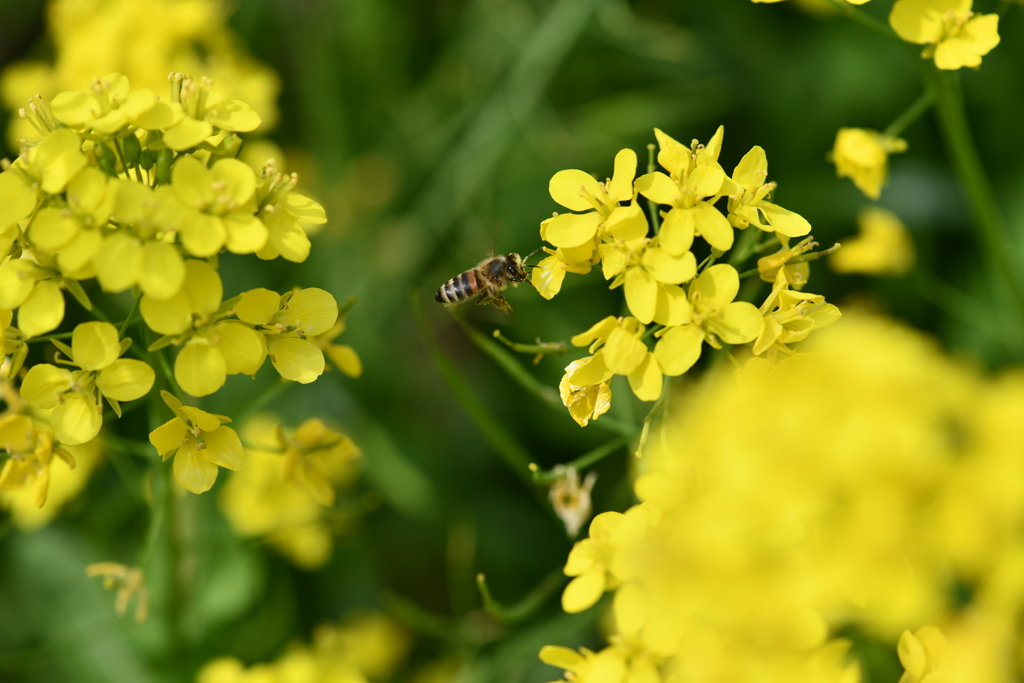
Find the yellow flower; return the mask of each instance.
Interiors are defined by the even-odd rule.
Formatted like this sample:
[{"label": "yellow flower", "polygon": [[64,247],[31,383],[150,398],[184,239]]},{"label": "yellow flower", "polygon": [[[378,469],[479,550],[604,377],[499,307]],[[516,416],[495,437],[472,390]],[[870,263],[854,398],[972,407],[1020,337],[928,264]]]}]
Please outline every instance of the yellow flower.
[{"label": "yellow flower", "polygon": [[937,628],[930,626],[926,626],[919,629],[913,634],[909,631],[904,631],[899,638],[897,650],[900,661],[905,670],[898,683],[927,683],[941,678],[941,665],[944,659],[948,648],[946,640],[941,631]]},{"label": "yellow flower", "polygon": [[[541,223],[541,237],[556,247],[572,248],[591,242],[600,229],[612,230],[625,216],[630,207],[622,207],[621,202],[631,202],[634,196],[633,183],[637,165],[636,153],[629,149],[622,149],[615,157],[613,178],[601,184],[589,174],[579,170],[563,170],[553,176],[549,184],[550,195],[557,203],[575,213],[559,214]],[[631,220],[624,239],[646,236],[646,221],[643,226],[643,233],[639,235],[639,227]]]},{"label": "yellow flower", "polygon": [[293,191],[298,182],[298,176],[294,173],[286,176],[276,170],[271,162],[265,166],[255,192],[258,218],[265,224],[268,232],[266,244],[255,253],[260,259],[273,259],[279,255],[292,262],[304,262],[308,256],[311,245],[303,225],[321,225],[327,221],[323,206],[311,199]]},{"label": "yellow flower", "polygon": [[774,283],[779,270],[785,270],[787,282],[796,289],[801,289],[809,279],[809,263],[805,261],[791,264],[790,260],[813,249],[818,244],[809,236],[792,247],[789,246],[789,238],[779,237],[780,245],[779,251],[758,259],[758,270],[759,278],[765,282]]},{"label": "yellow flower", "polygon": [[11,325],[13,313],[9,310],[0,308],[0,366],[3,366],[3,358],[8,355],[12,356],[11,363],[6,372],[6,376],[17,376],[28,353],[28,345],[24,343],[23,335],[19,330]]},{"label": "yellow flower", "polygon": [[714,348],[721,348],[720,340],[728,344],[743,344],[754,340],[761,332],[763,325],[761,314],[753,304],[733,301],[739,290],[739,277],[736,269],[727,264],[716,264],[706,269],[690,286],[688,295],[692,311],[691,322],[661,331],[661,337],[655,347],[654,354],[663,373],[670,376],[684,374],[699,359],[704,341]]},{"label": "yellow flower", "polygon": [[834,271],[845,274],[858,273],[875,276],[898,276],[907,273],[913,266],[915,258],[914,244],[904,225],[894,213],[875,207],[868,207],[861,211],[858,218],[859,235],[842,241],[842,248],[829,257],[829,264]]},{"label": "yellow flower", "polygon": [[115,603],[115,612],[118,616],[122,616],[126,610],[128,603],[134,595],[138,595],[134,617],[137,623],[142,623],[147,619],[149,604],[149,595],[144,583],[142,570],[138,567],[129,567],[119,563],[106,562],[88,564],[85,569],[86,575],[91,578],[101,576],[104,580],[104,587],[108,589],[117,588]]},{"label": "yellow flower", "polygon": [[305,384],[314,381],[323,373],[325,365],[323,352],[307,338],[319,336],[332,328],[337,320],[338,310],[336,301],[330,293],[318,288],[308,288],[280,295],[262,287],[242,294],[235,310],[239,319],[255,327],[265,338],[267,351],[274,366],[285,379]]},{"label": "yellow flower", "polygon": [[732,228],[725,216],[713,206],[722,195],[727,176],[717,160],[725,130],[721,125],[706,147],[693,140],[690,147],[686,147],[658,129],[655,133],[659,143],[658,163],[669,172],[668,176],[660,172],[649,173],[636,179],[635,186],[639,193],[659,204],[673,207],[664,217],[660,232],[661,244],[671,255],[681,256],[690,249],[695,235],[700,235],[716,250],[725,251],[732,247],[734,237]]},{"label": "yellow flower", "polygon": [[[293,444],[270,416],[258,416],[244,425],[242,435],[246,437],[248,462],[244,470],[231,476],[220,493],[218,503],[235,532],[245,537],[261,537],[298,567],[310,570],[318,569],[329,560],[333,544],[333,532],[326,519],[326,510],[313,497],[314,491],[297,475],[289,477],[285,474],[286,459],[281,452],[294,449],[300,458],[299,449],[310,444]],[[342,437],[336,445],[342,448],[334,458],[330,449],[317,454],[314,443],[308,453],[316,475],[324,475],[332,497],[335,488],[349,483],[356,474],[350,456],[356,453],[350,441]]]},{"label": "yellow flower", "polygon": [[203,76],[198,86],[190,76],[174,73],[169,76],[172,86],[172,101],[171,108],[175,114],[169,121],[163,113],[151,120],[145,115],[141,116],[138,125],[148,130],[163,129],[162,142],[170,149],[180,152],[197,146],[214,135],[217,130],[233,132],[249,132],[259,127],[261,119],[247,104],[239,100],[229,99],[218,93],[213,93],[213,81]]},{"label": "yellow flower", "polygon": [[149,329],[166,336],[151,345],[151,350],[170,344],[184,345],[175,360],[174,375],[182,389],[193,396],[204,396],[214,393],[225,383],[228,374],[254,374],[262,365],[266,352],[262,336],[241,322],[224,319],[231,310],[221,304],[223,289],[219,273],[205,261],[190,260],[185,263],[186,273],[185,281],[179,292],[166,301],[157,300],[148,295],[142,296],[139,309]]},{"label": "yellow flower", "polygon": [[581,427],[585,427],[591,419],[596,419],[610,408],[612,395],[608,379],[589,385],[577,385],[572,383],[569,378],[578,368],[589,362],[591,358],[585,358],[574,361],[567,366],[559,385],[559,393],[564,405],[568,408],[571,416]]},{"label": "yellow flower", "polygon": [[340,315],[334,326],[326,332],[309,340],[317,347],[322,350],[333,365],[339,370],[350,377],[357,378],[361,376],[363,369],[362,363],[356,351],[350,345],[334,344],[333,340],[345,331],[345,316]]},{"label": "yellow flower", "polygon": [[[661,366],[642,340],[646,328],[634,318],[627,317],[619,319],[609,316],[582,333],[573,337],[571,341],[576,346],[590,346],[591,355],[571,371],[567,368],[566,380],[570,385],[585,387],[605,383],[615,374],[626,376],[634,393],[641,401],[656,401],[661,395],[663,380]],[[599,405],[603,398],[600,389],[595,398]],[[610,402],[610,391],[606,397]]]},{"label": "yellow flower", "polygon": [[811,332],[838,320],[841,314],[836,306],[826,303],[823,296],[790,290],[785,271],[779,270],[772,292],[759,310],[764,318],[764,327],[754,343],[752,352],[755,356],[770,352],[770,358],[780,352],[786,355],[791,355],[795,352],[787,346],[805,339]]},{"label": "yellow flower", "polygon": [[617,580],[611,572],[611,567],[615,550],[614,538],[623,522],[624,515],[617,512],[605,512],[595,517],[591,523],[588,538],[576,542],[570,552],[564,570],[565,575],[573,578],[563,591],[562,604],[564,610],[569,613],[575,613],[583,611],[594,605],[606,590],[614,588],[617,584]]},{"label": "yellow flower", "polygon": [[181,220],[180,236],[182,244],[189,253],[201,257],[213,256],[224,246],[233,253],[244,254],[253,253],[263,248],[267,241],[268,231],[263,222],[255,216],[256,206],[254,198],[256,187],[256,176],[251,167],[237,159],[225,158],[218,161],[210,168],[193,156],[184,156],[176,161],[171,172],[171,186],[186,211]]},{"label": "yellow flower", "polygon": [[544,646],[540,652],[540,659],[545,663],[565,670],[565,682],[574,683],[661,683],[662,678],[653,662],[647,657],[636,655],[617,644],[605,648],[596,653],[586,648],[581,648],[579,652],[562,646]]},{"label": "yellow flower", "polygon": [[47,207],[37,212],[29,226],[27,234],[33,247],[53,256],[62,274],[78,279],[84,279],[92,275],[90,268],[93,257],[98,253],[103,242],[103,230],[106,226],[115,203],[118,183],[95,167],[85,167],[68,184],[66,190],[67,208]]},{"label": "yellow flower", "polygon": [[808,234],[811,229],[810,224],[802,217],[768,201],[770,194],[776,187],[776,183],[766,183],[767,171],[767,161],[765,151],[759,146],[755,146],[744,156],[734,170],[732,177],[734,187],[730,188],[728,206],[730,225],[743,230],[749,225],[753,225],[766,232],[775,232],[786,237],[796,237]]},{"label": "yellow flower", "polygon": [[678,325],[689,319],[689,312],[684,291],[676,285],[692,280],[696,274],[696,259],[690,250],[677,257],[660,246],[659,237],[651,239],[642,238],[626,242],[617,240],[612,243],[600,245],[604,278],[613,280],[610,287],[615,288],[624,284],[625,298],[630,311],[641,323],[648,324],[653,321],[665,325]]},{"label": "yellow flower", "polygon": [[186,271],[180,248],[168,241],[184,221],[187,211],[178,199],[174,189],[166,184],[153,190],[148,185],[128,180],[121,180],[113,213],[121,227],[107,236],[93,261],[99,283],[106,292],[120,292],[137,285],[144,294],[155,300],[166,300],[178,293],[185,278]]},{"label": "yellow flower", "polygon": [[175,479],[188,490],[197,494],[207,491],[213,486],[218,474],[218,466],[237,471],[245,466],[246,458],[241,443],[235,431],[223,424],[232,421],[224,416],[214,415],[190,406],[186,406],[166,391],[161,391],[161,397],[176,416],[150,433],[149,439],[164,461],[174,455],[173,471]]},{"label": "yellow flower", "polygon": [[888,174],[888,154],[901,153],[907,150],[906,142],[899,138],[887,136],[872,130],[856,128],[841,128],[837,134],[833,149],[830,154],[831,160],[835,165],[838,178],[849,177],[862,192],[871,199],[878,199],[882,187],[886,182]]},{"label": "yellow flower", "polygon": [[899,37],[910,43],[927,45],[921,55],[924,59],[933,58],[938,69],[955,70],[965,67],[978,68],[983,57],[999,43],[998,26],[999,18],[997,14],[977,15],[971,11],[973,0],[896,0],[889,17],[890,24]]},{"label": "yellow flower", "polygon": [[0,174],[0,225],[5,227],[29,216],[44,195],[55,195],[61,193],[73,177],[86,166],[87,160],[81,149],[81,140],[75,132],[65,128],[60,128],[50,131],[40,131],[44,136],[40,143],[27,148],[9,168]]},{"label": "yellow flower", "polygon": [[18,309],[18,327],[27,339],[52,331],[57,328],[64,318],[65,305],[62,287],[64,280],[56,269],[47,267],[28,258],[20,258],[6,261],[0,265],[0,307],[11,310]]},{"label": "yellow flower", "polygon": [[559,293],[567,272],[582,274],[589,273],[593,265],[600,261],[600,253],[598,249],[600,238],[596,236],[593,240],[578,247],[550,249],[545,247],[544,251],[550,255],[538,263],[537,268],[532,269],[531,280],[540,295],[549,300]]},{"label": "yellow flower", "polygon": [[42,508],[46,501],[50,482],[50,464],[55,454],[71,468],[75,468],[75,460],[69,452],[54,443],[53,435],[46,428],[37,428],[27,415],[12,413],[0,418],[0,446],[5,452],[7,459],[0,473],[0,489],[6,490],[19,489],[31,484],[33,495],[33,501],[36,507]]},{"label": "yellow flower", "polygon": [[[49,524],[60,512],[63,506],[75,498],[87,486],[92,471],[100,459],[100,438],[79,446],[58,446],[47,428],[37,422],[33,422],[36,451],[12,465],[9,481],[11,488],[0,486],[0,508],[6,509],[15,528],[30,532]],[[71,468],[60,466],[54,467],[52,456],[47,459],[47,450],[52,448],[52,454],[65,461]],[[39,493],[45,493],[45,503],[40,507],[35,496]],[[0,438],[0,449],[4,444],[4,440]],[[8,406],[13,405],[8,396]],[[17,427],[24,432],[24,425]]]},{"label": "yellow flower", "polygon": [[110,73],[101,79],[97,78],[90,83],[88,92],[68,91],[57,94],[49,104],[55,118],[71,128],[82,130],[92,130],[105,135],[113,135],[125,127],[134,124],[139,117],[153,109],[158,100],[150,89],[141,89],[129,94],[129,82],[127,77],[119,73]]},{"label": "yellow flower", "polygon": [[344,484],[351,480],[355,473],[350,462],[360,455],[360,451],[350,438],[325,426],[321,420],[314,418],[301,423],[290,439],[285,439],[279,428],[279,440],[285,451],[282,478],[294,480],[304,485],[317,503],[327,507],[333,507],[336,495],[334,483]]},{"label": "yellow flower", "polygon": [[99,432],[102,422],[100,396],[105,397],[119,416],[120,412],[119,402],[135,400],[146,394],[152,386],[155,376],[152,368],[140,360],[119,358],[131,343],[130,339],[120,340],[117,329],[105,322],[80,323],[73,331],[71,348],[53,339],[54,344],[69,357],[67,361],[57,360],[80,369],[73,371],[46,364],[38,364],[31,367],[22,382],[21,393],[26,402],[37,409],[52,409],[50,420],[54,435],[60,442],[71,445],[84,443],[94,438]]}]

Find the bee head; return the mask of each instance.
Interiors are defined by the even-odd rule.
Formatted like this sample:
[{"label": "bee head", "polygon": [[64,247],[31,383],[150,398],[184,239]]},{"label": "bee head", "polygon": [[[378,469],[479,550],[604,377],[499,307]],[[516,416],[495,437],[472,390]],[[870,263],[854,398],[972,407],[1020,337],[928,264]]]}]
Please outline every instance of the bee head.
[{"label": "bee head", "polygon": [[521,282],[528,279],[528,272],[523,262],[525,260],[518,254],[513,252],[508,254],[506,258],[506,273],[509,280],[513,282]]}]

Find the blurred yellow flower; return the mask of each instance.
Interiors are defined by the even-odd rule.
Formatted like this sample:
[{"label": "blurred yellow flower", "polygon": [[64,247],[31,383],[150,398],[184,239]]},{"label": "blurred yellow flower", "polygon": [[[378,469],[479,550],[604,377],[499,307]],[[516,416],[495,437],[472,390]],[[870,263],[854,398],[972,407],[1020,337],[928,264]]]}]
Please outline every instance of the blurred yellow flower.
[{"label": "blurred yellow flower", "polygon": [[907,147],[905,141],[899,138],[886,136],[872,130],[856,128],[841,128],[837,134],[833,149],[830,154],[831,160],[835,165],[838,178],[849,177],[860,190],[869,198],[877,200],[888,176],[888,154],[905,152]]},{"label": "blurred yellow flower", "polygon": [[309,340],[325,354],[328,360],[339,370],[350,377],[357,378],[361,376],[363,369],[362,361],[352,346],[332,343],[334,339],[344,332],[346,327],[344,315],[339,315],[336,324],[329,330]]},{"label": "blurred yellow flower", "polygon": [[31,486],[34,505],[39,509],[46,503],[50,480],[50,465],[54,455],[65,461],[70,468],[75,469],[75,460],[69,452],[54,443],[53,435],[47,429],[36,427],[28,415],[11,413],[0,418],[0,443],[6,455],[6,461],[0,473],[0,490],[14,490]]},{"label": "blurred yellow flower", "polygon": [[955,70],[965,67],[977,68],[981,65],[982,57],[999,44],[998,24],[999,16],[995,14],[978,15],[971,11],[973,0],[896,0],[889,16],[889,22],[895,32],[906,42],[927,45],[920,55],[925,59],[934,58],[937,68],[947,70]]},{"label": "blurred yellow flower", "polygon": [[617,585],[617,580],[611,572],[615,550],[614,539],[624,518],[623,513],[613,512],[605,512],[595,517],[591,523],[588,538],[576,542],[569,554],[564,570],[565,575],[573,578],[563,591],[562,604],[564,610],[569,613],[576,613],[587,609],[595,604],[606,590],[613,588]]},{"label": "blurred yellow flower", "polygon": [[136,400],[149,392],[155,379],[155,373],[149,365],[140,360],[119,358],[131,343],[130,339],[121,340],[115,327],[107,322],[88,322],[77,325],[73,333],[71,348],[53,339],[54,344],[69,357],[65,361],[58,359],[62,364],[68,364],[80,368],[74,371],[43,363],[32,366],[24,377],[21,388],[22,397],[32,406],[42,410],[51,409],[50,424],[54,434],[61,443],[72,445],[84,443],[94,438],[102,425],[102,410],[101,397],[105,397],[120,417],[119,402]]},{"label": "blurred yellow flower", "polygon": [[829,257],[829,264],[834,271],[845,274],[858,273],[875,276],[899,276],[908,272],[914,265],[915,253],[913,240],[900,219],[893,213],[877,207],[867,207],[858,214],[859,235],[841,241],[842,247]]},{"label": "blurred yellow flower", "polygon": [[905,670],[898,683],[924,683],[942,678],[941,667],[948,646],[942,632],[935,627],[927,626],[919,629],[913,634],[909,631],[904,631],[900,636],[897,650],[899,658]]},{"label": "blurred yellow flower", "polygon": [[138,118],[152,109],[157,103],[157,98],[151,90],[145,88],[129,93],[129,80],[125,75],[116,72],[93,80],[89,85],[88,92],[68,91],[57,94],[49,104],[55,118],[71,128],[92,130],[104,135],[113,135],[125,127],[134,124]]},{"label": "blurred yellow flower", "polygon": [[88,565],[85,569],[86,574],[89,578],[100,576],[104,578],[104,587],[108,589],[116,588],[115,613],[119,616],[123,615],[132,596],[138,596],[134,617],[137,623],[143,623],[148,616],[149,602],[149,595],[144,583],[142,570],[138,567],[128,567],[122,564],[110,562],[101,562]]},{"label": "blurred yellow flower", "polygon": [[592,510],[591,493],[597,479],[597,473],[592,471],[581,483],[577,470],[571,466],[558,465],[552,469],[552,474],[561,475],[552,486],[549,492],[549,499],[556,514],[565,526],[567,535],[571,539],[575,539],[583,525],[589,518]]},{"label": "blurred yellow flower", "polygon": [[[43,425],[34,422],[32,439],[36,439],[36,450],[24,459],[12,458],[4,465],[5,473],[0,473],[0,479],[10,486],[0,485],[0,508],[6,509],[15,527],[27,531],[33,531],[46,525],[56,517],[64,505],[75,498],[87,484],[94,468],[100,459],[101,439],[96,439],[79,446],[57,446],[49,432]],[[53,466],[51,457],[46,465],[46,449],[52,448],[53,453],[69,464],[73,462],[73,467]],[[37,496],[45,485],[45,501],[40,507]],[[0,445],[6,445],[1,437]],[[0,416],[0,422],[6,420]]]},{"label": "blurred yellow flower", "polygon": [[306,421],[290,436],[269,416],[261,415],[247,422],[242,430],[247,446],[248,463],[245,469],[233,475],[225,485],[218,500],[220,507],[236,532],[247,537],[261,537],[299,567],[312,570],[323,566],[330,557],[333,544],[333,535],[325,506],[333,505],[337,489],[350,486],[359,471],[354,462],[359,450],[348,437],[327,428],[317,418]]},{"label": "blurred yellow flower", "polygon": [[356,473],[349,462],[360,455],[360,450],[349,437],[329,428],[319,419],[313,418],[302,423],[288,439],[284,439],[279,427],[279,439],[285,449],[282,478],[294,480],[304,485],[316,502],[326,507],[334,506],[336,494],[334,484],[347,485]]},{"label": "blurred yellow flower", "polygon": [[161,391],[161,397],[176,416],[151,432],[148,438],[164,461],[174,455],[173,471],[175,479],[188,490],[198,495],[212,488],[218,473],[218,466],[237,471],[246,465],[246,457],[236,432],[223,424],[231,421],[228,417],[208,413],[197,408],[186,406],[166,391]]}]

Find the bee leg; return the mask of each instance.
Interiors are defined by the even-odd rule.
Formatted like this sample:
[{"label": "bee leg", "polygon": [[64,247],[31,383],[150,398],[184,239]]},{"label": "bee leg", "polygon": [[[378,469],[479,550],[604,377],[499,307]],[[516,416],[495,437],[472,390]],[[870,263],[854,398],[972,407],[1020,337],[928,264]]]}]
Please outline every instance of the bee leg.
[{"label": "bee leg", "polygon": [[498,294],[493,296],[490,300],[492,304],[507,314],[511,312],[512,308],[503,295]]}]

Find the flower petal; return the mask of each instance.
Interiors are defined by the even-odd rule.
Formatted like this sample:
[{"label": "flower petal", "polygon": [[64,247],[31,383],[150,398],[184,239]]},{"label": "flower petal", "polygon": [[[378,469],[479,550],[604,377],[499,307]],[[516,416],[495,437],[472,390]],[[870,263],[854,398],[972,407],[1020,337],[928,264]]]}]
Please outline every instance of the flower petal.
[{"label": "flower petal", "polygon": [[226,361],[221,351],[202,338],[193,338],[179,353],[175,361],[174,376],[183,391],[193,396],[206,396],[215,392],[223,386],[226,380]]},{"label": "flower petal", "polygon": [[24,378],[20,389],[21,397],[32,407],[43,410],[55,407],[59,402],[61,394],[69,390],[72,382],[72,374],[69,370],[49,364],[42,363],[33,366],[29,369]]},{"label": "flower petal", "polygon": [[246,463],[246,457],[240,440],[237,434],[233,429],[223,425],[210,432],[204,432],[202,436],[206,445],[205,454],[208,459],[215,464],[233,470],[242,469]]},{"label": "flower petal", "polygon": [[599,566],[573,579],[566,587],[563,593],[561,602],[564,611],[571,614],[582,612],[597,603],[604,592],[606,587],[605,567]]},{"label": "flower petal", "polygon": [[598,196],[601,192],[598,182],[591,175],[579,170],[572,169],[560,171],[553,176],[549,183],[549,191],[552,199],[562,206],[572,211],[589,211],[596,208],[586,196],[588,194],[592,197]]},{"label": "flower petal", "polygon": [[112,363],[121,355],[120,342],[117,329],[110,323],[94,321],[77,325],[72,336],[72,349],[74,356],[74,361],[85,370],[96,371],[103,369]]},{"label": "flower petal", "polygon": [[18,328],[28,337],[34,337],[51,331],[57,328],[64,318],[65,306],[64,296],[59,286],[50,279],[37,282],[18,310]]},{"label": "flower petal", "polygon": [[216,481],[218,470],[217,466],[205,457],[205,449],[199,450],[190,439],[188,442],[180,447],[175,456],[173,466],[174,477],[180,484],[192,493],[199,494],[209,490]]},{"label": "flower petal", "polygon": [[50,418],[52,432],[57,440],[66,445],[78,445],[92,440],[99,432],[102,425],[102,419],[99,407],[89,399],[78,393],[69,393],[64,395],[63,401],[53,408]]},{"label": "flower petal", "polygon": [[232,321],[223,321],[211,327],[209,339],[225,358],[225,369],[227,374],[254,374],[258,371],[266,356],[267,351],[262,335],[241,323]]},{"label": "flower petal", "polygon": [[648,351],[642,361],[633,371],[628,374],[628,379],[630,386],[637,398],[643,401],[653,401],[658,399],[661,395],[663,387],[662,373],[654,355]]},{"label": "flower petal", "polygon": [[669,376],[677,376],[683,374],[693,366],[700,357],[704,336],[700,328],[695,325],[685,325],[669,329],[655,346],[654,353],[662,372]]},{"label": "flower petal", "polygon": [[283,378],[304,384],[312,382],[318,378],[323,372],[325,364],[323,353],[310,342],[298,338],[273,336],[267,338],[267,346],[272,363]]},{"label": "flower petal", "polygon": [[556,247],[564,247],[569,248],[582,245],[594,237],[603,218],[598,212],[593,211],[583,214],[576,214],[568,213],[560,214],[544,222],[545,233],[544,239]]},{"label": "flower petal", "polygon": [[131,401],[142,397],[151,389],[155,379],[154,371],[148,364],[142,361],[133,359],[118,359],[102,370],[96,380],[97,386],[104,396],[119,401]]},{"label": "flower petal", "polygon": [[302,289],[294,293],[283,309],[275,318],[275,322],[301,330],[306,336],[317,336],[326,332],[334,326],[338,315],[338,307],[335,298],[327,291],[315,287]]}]

